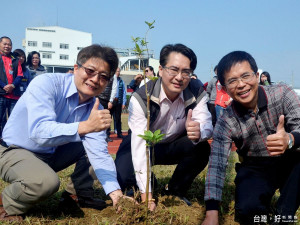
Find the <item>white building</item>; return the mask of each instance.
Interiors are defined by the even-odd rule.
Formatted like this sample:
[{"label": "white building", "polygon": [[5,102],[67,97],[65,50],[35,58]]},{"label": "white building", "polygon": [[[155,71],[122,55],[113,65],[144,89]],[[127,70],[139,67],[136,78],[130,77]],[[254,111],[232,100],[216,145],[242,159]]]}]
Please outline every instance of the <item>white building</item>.
[{"label": "white building", "polygon": [[26,55],[32,51],[36,51],[40,53],[41,57],[41,64],[47,68],[48,72],[65,72],[74,66],[76,62],[77,55],[80,50],[84,47],[88,46],[92,44],[92,34],[90,33],[74,30],[57,26],[49,26],[45,27],[30,27],[26,28],[25,36],[25,40],[23,40],[23,46],[26,51]]}]

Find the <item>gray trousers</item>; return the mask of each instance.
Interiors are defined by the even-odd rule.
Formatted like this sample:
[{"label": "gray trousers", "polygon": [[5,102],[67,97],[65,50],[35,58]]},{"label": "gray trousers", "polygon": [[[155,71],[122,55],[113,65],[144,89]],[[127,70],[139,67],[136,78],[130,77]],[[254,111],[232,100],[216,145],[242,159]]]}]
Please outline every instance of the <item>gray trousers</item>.
[{"label": "gray trousers", "polygon": [[62,170],[75,163],[77,164],[71,177],[71,181],[67,186],[66,190],[72,194],[90,197],[93,196],[93,183],[96,178],[95,174],[88,160],[83,146],[81,142],[77,142],[75,143],[70,143],[58,147],[54,154],[45,154],[35,153],[17,146],[10,146],[7,148],[0,145],[0,174],[2,179],[11,184],[6,187],[2,193],[2,199],[4,208],[9,215],[17,215],[25,213],[38,202],[50,196],[58,191],[60,183],[59,178],[56,172]]}]

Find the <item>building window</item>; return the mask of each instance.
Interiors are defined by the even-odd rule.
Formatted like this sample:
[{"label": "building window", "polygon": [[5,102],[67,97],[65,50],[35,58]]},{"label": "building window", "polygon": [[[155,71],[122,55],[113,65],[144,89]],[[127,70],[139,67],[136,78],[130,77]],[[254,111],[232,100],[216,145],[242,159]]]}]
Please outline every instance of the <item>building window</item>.
[{"label": "building window", "polygon": [[52,59],[52,54],[50,53],[42,53],[42,58],[48,59]]},{"label": "building window", "polygon": [[83,49],[83,47],[77,47],[77,50],[79,50]]},{"label": "building window", "polygon": [[36,47],[37,45],[37,41],[28,41],[28,46]]},{"label": "building window", "polygon": [[52,48],[52,43],[50,42],[42,42],[42,46],[46,48]]},{"label": "building window", "polygon": [[49,30],[43,29],[39,29],[39,31],[52,32],[57,32],[54,30]]},{"label": "building window", "polygon": [[60,43],[60,49],[69,49],[69,44]]},{"label": "building window", "polygon": [[69,60],[69,55],[60,54],[60,59],[65,60]]}]

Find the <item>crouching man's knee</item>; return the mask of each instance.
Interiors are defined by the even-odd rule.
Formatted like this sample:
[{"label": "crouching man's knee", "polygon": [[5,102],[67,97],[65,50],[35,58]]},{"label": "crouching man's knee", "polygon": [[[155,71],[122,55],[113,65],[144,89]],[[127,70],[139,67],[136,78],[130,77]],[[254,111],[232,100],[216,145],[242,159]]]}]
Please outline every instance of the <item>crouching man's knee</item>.
[{"label": "crouching man's knee", "polygon": [[58,191],[60,185],[60,181],[58,176],[56,174],[50,177],[46,177],[48,178],[44,179],[44,184],[42,184],[42,186],[41,197],[45,198],[50,196]]},{"label": "crouching man's knee", "polygon": [[56,173],[54,172],[39,178],[32,181],[26,181],[28,182],[21,184],[23,185],[24,195],[26,195],[27,196],[23,196],[33,203],[38,202],[50,196],[56,192],[58,191],[60,185],[60,181]]}]

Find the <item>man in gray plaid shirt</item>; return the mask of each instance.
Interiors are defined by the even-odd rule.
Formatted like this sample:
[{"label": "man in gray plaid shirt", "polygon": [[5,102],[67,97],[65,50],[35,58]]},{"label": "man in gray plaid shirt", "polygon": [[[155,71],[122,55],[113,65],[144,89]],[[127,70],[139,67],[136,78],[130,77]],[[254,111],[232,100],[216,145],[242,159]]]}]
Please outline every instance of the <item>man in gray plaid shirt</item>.
[{"label": "man in gray plaid shirt", "polygon": [[[214,132],[210,158],[206,180],[205,196],[206,206],[206,217],[203,224],[219,224],[218,215],[219,203],[222,197],[222,191],[225,178],[226,168],[233,141],[237,148],[237,152],[242,159],[236,166],[237,174],[235,180],[235,201],[236,219],[242,223],[253,224],[255,216],[268,215],[272,213],[283,218],[292,218],[300,205],[300,153],[299,149],[300,143],[300,101],[295,92],[289,87],[283,84],[268,86],[258,86],[258,79],[257,66],[253,57],[248,53],[241,51],[236,51],[228,54],[222,58],[218,65],[218,78],[233,101],[231,105],[218,120]],[[270,206],[272,197],[278,188],[280,192],[275,211],[271,213]]]}]

